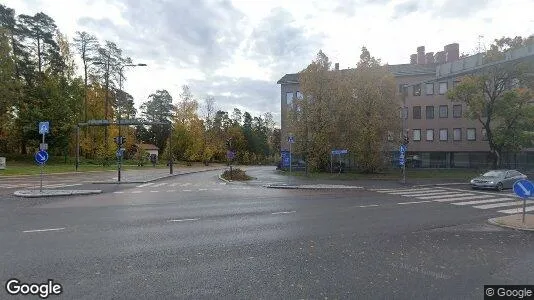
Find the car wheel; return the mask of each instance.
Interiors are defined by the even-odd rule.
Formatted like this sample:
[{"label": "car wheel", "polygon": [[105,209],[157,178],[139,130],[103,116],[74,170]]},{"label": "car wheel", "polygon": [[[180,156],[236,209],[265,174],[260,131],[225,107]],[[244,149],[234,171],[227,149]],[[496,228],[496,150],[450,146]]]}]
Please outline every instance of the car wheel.
[{"label": "car wheel", "polygon": [[503,184],[500,182],[499,182],[496,187],[497,192],[498,191],[502,191],[503,189]]},{"label": "car wheel", "polygon": [[475,190],[479,189],[475,186],[470,187],[474,190]]}]

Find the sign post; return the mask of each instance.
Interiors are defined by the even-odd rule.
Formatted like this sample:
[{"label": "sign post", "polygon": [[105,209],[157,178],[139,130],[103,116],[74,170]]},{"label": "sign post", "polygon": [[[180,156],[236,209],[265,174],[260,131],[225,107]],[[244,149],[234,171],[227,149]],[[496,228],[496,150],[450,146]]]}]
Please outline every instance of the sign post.
[{"label": "sign post", "polygon": [[43,122],[39,122],[38,128],[39,132],[42,136],[42,142],[40,146],[40,151],[36,153],[35,158],[36,162],[41,166],[40,175],[40,192],[42,192],[43,171],[44,165],[48,159],[48,153],[46,152],[48,148],[48,146],[45,142],[45,135],[49,133],[50,128],[49,123],[49,121],[41,121]]},{"label": "sign post", "polygon": [[408,147],[404,144],[403,143],[400,147],[399,152],[400,150],[399,157],[399,163],[402,168],[403,178],[403,182],[405,185],[406,181],[406,168],[405,159],[405,155],[407,148]]},{"label": "sign post", "polygon": [[332,150],[331,153],[331,173],[333,173],[333,159],[334,155],[338,154],[339,169],[339,173],[341,173],[341,154],[347,154],[348,152],[349,151],[345,149],[342,149],[338,150]]},{"label": "sign post", "polygon": [[531,197],[534,193],[534,185],[531,181],[525,180],[519,180],[514,183],[513,188],[514,191],[516,195],[523,199],[523,204],[522,221],[523,225],[525,224],[526,204],[526,199]]},{"label": "sign post", "polygon": [[292,167],[292,145],[294,142],[294,138],[291,134],[289,137],[288,135],[289,149],[289,178],[291,177]]}]

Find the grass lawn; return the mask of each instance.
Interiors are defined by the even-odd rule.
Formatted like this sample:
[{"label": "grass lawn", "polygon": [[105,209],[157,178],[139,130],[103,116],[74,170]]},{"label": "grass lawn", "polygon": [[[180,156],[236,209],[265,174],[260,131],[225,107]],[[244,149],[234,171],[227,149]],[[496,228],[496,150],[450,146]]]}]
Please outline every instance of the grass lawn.
[{"label": "grass lawn", "polygon": [[[466,181],[480,174],[480,170],[466,169],[416,169],[418,170],[411,169],[407,169],[406,177],[409,179],[452,179],[462,181]],[[373,180],[379,179],[388,180],[398,180],[402,179],[402,174],[400,169],[395,170],[389,170],[374,174],[350,173],[309,173],[308,178],[315,179],[349,180],[366,180],[364,179]],[[306,177],[306,175],[304,171],[293,171],[290,175]],[[289,172],[279,172],[285,175],[289,175]]]},{"label": "grass lawn", "polygon": [[[34,175],[38,175],[41,171],[41,167],[34,163],[22,162],[18,161],[10,162],[8,161],[4,170],[0,170],[0,176]],[[67,164],[61,163],[51,163],[44,166],[44,171],[46,174],[70,172],[75,172],[75,166],[72,162]],[[117,165],[116,163],[106,167],[101,165],[89,164],[80,164],[77,172],[100,171],[110,171],[117,170]],[[131,162],[126,162],[122,166],[122,170],[150,169],[154,169],[151,164],[139,167]],[[165,164],[159,164],[154,168],[164,168],[162,169],[170,168]],[[185,164],[179,163],[175,163],[173,168],[185,167]]]}]

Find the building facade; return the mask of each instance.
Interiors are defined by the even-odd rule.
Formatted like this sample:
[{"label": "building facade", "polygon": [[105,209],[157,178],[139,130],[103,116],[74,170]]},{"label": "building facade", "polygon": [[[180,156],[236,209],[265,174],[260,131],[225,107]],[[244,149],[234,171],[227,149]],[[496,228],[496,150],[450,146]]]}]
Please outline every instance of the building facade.
[{"label": "building facade", "polygon": [[[459,44],[446,45],[443,51],[426,53],[424,47],[417,47],[417,54],[410,55],[410,64],[388,65],[388,70],[397,78],[399,106],[403,130],[399,135],[408,135],[410,141],[407,156],[413,167],[430,168],[468,168],[488,166],[491,159],[489,155],[490,150],[485,131],[479,122],[468,118],[465,113],[467,108],[465,104],[449,100],[446,96],[447,91],[455,86],[463,76],[474,74],[497,64],[504,64],[534,59],[534,45],[506,52],[504,60],[488,64],[483,63],[482,54],[459,58]],[[286,151],[289,147],[287,141],[288,133],[287,112],[292,100],[300,95],[299,78],[298,74],[286,74],[277,83],[281,85],[281,149]],[[511,167],[523,164],[534,164],[533,152],[525,151],[520,154],[506,155],[503,160]],[[334,71],[339,71],[339,65],[335,64]]]}]

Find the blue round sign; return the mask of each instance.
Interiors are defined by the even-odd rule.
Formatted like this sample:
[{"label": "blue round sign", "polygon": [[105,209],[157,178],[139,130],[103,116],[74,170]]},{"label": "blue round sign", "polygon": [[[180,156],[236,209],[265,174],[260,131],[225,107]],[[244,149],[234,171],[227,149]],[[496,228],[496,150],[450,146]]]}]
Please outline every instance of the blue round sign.
[{"label": "blue round sign", "polygon": [[522,198],[527,198],[531,197],[534,193],[534,185],[531,181],[527,180],[519,180],[514,183],[513,188],[515,194]]},{"label": "blue round sign", "polygon": [[47,152],[43,150],[42,150],[36,153],[34,158],[37,163],[37,164],[41,165],[45,163],[48,159],[49,157]]}]

